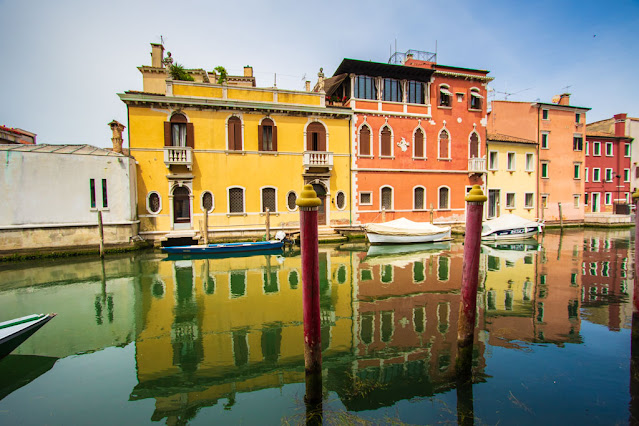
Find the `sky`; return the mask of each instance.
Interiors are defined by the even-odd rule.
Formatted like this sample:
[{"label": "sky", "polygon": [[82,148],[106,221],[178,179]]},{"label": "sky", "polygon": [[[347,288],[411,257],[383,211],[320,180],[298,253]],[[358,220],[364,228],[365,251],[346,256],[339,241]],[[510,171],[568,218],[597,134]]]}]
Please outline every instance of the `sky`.
[{"label": "sky", "polygon": [[111,147],[109,123],[114,118],[127,126],[126,106],[116,95],[129,90],[142,90],[142,76],[136,67],[151,64],[150,44],[162,41],[176,62],[188,68],[203,68],[209,71],[221,64],[233,75],[242,75],[244,65],[252,65],[259,87],[271,87],[276,79],[278,88],[303,90],[305,79],[315,84],[320,67],[330,77],[343,58],[388,62],[391,51],[405,52],[409,49],[437,52],[438,64],[490,70],[489,99],[550,102],[553,96],[565,92],[572,93],[570,104],[593,109],[586,114],[589,123],[624,112],[639,118],[639,0],[594,1],[550,1],[516,2],[501,0],[483,2],[459,0],[435,1],[402,0],[384,1],[264,1],[152,1],[0,0],[0,124],[35,132],[39,144],[88,144],[101,147]]}]

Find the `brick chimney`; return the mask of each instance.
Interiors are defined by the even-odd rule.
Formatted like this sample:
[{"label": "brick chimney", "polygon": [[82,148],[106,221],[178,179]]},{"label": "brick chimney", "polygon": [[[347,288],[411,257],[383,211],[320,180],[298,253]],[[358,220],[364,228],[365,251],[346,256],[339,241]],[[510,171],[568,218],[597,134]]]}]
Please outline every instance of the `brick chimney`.
[{"label": "brick chimney", "polygon": [[253,77],[253,67],[248,65],[244,67],[244,77]]},{"label": "brick chimney", "polygon": [[307,92],[310,92],[311,91],[311,87],[310,86],[311,82],[310,80],[306,80],[305,83],[305,88]]},{"label": "brick chimney", "polygon": [[561,105],[570,105],[570,95],[572,95],[568,93],[564,93],[560,95],[559,94],[559,99],[558,104]]},{"label": "brick chimney", "polygon": [[626,122],[627,114],[625,113],[620,113],[622,114],[618,114],[614,115],[615,136],[619,137],[622,136],[626,136],[625,126]]},{"label": "brick chimney", "polygon": [[152,43],[151,44],[152,50],[151,54],[152,58],[152,64],[151,66],[155,68],[161,68],[164,66],[163,63],[163,58],[164,48],[162,44]]},{"label": "brick chimney", "polygon": [[123,145],[122,133],[125,128],[125,126],[113,119],[112,122],[108,123],[112,131],[112,136],[113,152],[118,153],[122,153],[122,143]]}]

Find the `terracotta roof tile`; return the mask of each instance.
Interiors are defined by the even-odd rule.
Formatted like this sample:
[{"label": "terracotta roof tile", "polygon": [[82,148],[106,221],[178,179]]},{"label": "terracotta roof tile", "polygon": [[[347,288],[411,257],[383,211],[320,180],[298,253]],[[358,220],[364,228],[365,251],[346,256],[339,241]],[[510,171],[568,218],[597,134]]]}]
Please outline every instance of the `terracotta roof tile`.
[{"label": "terracotta roof tile", "polygon": [[497,133],[487,133],[487,140],[491,141],[502,142],[524,143],[525,144],[537,144],[537,142],[529,139],[526,139],[508,135]]}]

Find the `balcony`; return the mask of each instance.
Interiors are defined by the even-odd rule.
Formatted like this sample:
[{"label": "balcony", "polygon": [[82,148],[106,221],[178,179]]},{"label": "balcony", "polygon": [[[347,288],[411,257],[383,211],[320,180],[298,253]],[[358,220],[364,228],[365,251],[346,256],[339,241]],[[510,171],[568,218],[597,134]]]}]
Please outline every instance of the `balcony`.
[{"label": "balcony", "polygon": [[303,163],[305,172],[326,172],[332,170],[333,166],[333,152],[317,151],[305,151],[303,155]]},{"label": "balcony", "polygon": [[474,158],[469,158],[468,163],[468,173],[486,173],[486,158],[484,157],[476,157]]},{"label": "balcony", "polygon": [[191,171],[192,165],[192,147],[164,146],[164,161],[167,168],[178,165],[185,166]]}]

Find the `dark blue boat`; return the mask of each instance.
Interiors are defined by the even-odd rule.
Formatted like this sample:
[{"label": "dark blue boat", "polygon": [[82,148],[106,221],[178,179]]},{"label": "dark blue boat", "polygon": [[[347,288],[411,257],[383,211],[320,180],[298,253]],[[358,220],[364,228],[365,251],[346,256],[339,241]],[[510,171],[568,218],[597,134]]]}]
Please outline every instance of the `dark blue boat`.
[{"label": "dark blue boat", "polygon": [[163,247],[162,249],[165,253],[174,254],[187,254],[191,255],[196,254],[215,254],[228,253],[230,254],[246,252],[263,251],[282,249],[284,242],[274,240],[272,241],[244,242],[234,243],[226,243],[202,245]]}]

